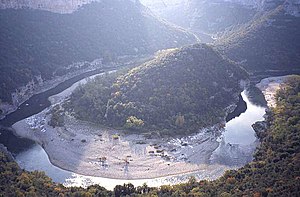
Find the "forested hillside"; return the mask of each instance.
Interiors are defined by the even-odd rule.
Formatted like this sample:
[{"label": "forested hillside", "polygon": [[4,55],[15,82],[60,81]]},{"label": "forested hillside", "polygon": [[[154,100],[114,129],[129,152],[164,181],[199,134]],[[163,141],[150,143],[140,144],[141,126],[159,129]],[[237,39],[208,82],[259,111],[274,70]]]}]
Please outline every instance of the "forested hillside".
[{"label": "forested hillside", "polygon": [[187,19],[189,22],[189,28],[196,32],[201,32],[211,34],[216,34],[221,32],[226,31],[251,20],[257,11],[252,7],[245,6],[235,2],[214,0],[206,1],[193,0],[188,2],[186,14]]},{"label": "forested hillside", "polygon": [[51,196],[55,197],[68,196],[112,196],[112,192],[108,191],[104,188],[100,186],[93,186],[89,189],[75,188],[67,188],[60,184],[53,183],[51,179],[44,174],[46,173],[37,171],[33,172],[28,172],[21,170],[17,164],[8,156],[0,151],[0,196],[10,197],[15,196],[21,196],[19,197],[28,196],[32,196],[47,197]]},{"label": "forested hillside", "polygon": [[263,130],[261,128],[256,130],[261,143],[254,156],[254,161],[248,164],[244,167],[238,170],[229,171],[223,176],[215,181],[204,181],[196,182],[192,180],[189,183],[172,186],[165,186],[154,192],[160,196],[190,196],[297,196],[300,192],[300,168],[299,164],[300,160],[300,120],[299,116],[300,112],[300,76],[291,78],[286,84],[285,87],[278,92],[277,97],[277,107],[269,112],[266,122],[267,128]]},{"label": "forested hillside", "polygon": [[175,24],[191,30],[196,33],[216,34],[227,30],[232,28],[236,26],[250,21],[257,12],[256,7],[247,4],[245,5],[241,2],[234,1],[216,0],[208,0],[210,1],[202,0],[175,0],[168,2],[157,0],[140,0],[154,12],[161,17]]},{"label": "forested hillside", "polygon": [[182,131],[186,132],[191,131],[197,131],[199,128],[209,126],[223,121],[226,115],[226,107],[237,102],[238,96],[242,89],[240,86],[240,80],[247,78],[247,74],[240,68],[224,59],[209,46],[205,45],[193,45],[193,46],[161,52],[155,60],[146,63],[119,76],[112,76],[100,77],[86,85],[79,88],[72,94],[67,106],[74,113],[77,118],[115,127],[124,127],[129,129],[140,130],[146,129],[149,130]]},{"label": "forested hillside", "polygon": [[159,188],[150,188],[145,185],[141,187],[135,187],[130,184],[120,186],[116,186],[113,192],[106,190],[99,186],[92,186],[87,189],[77,188],[66,188],[61,185],[52,183],[50,179],[40,172],[29,173],[20,170],[16,163],[2,153],[0,155],[0,196],[17,196],[15,195],[26,196],[92,196],[124,196],[128,195],[133,196],[139,195],[144,196],[243,196],[298,196],[300,189],[300,168],[299,164],[300,160],[300,120],[299,116],[300,112],[299,104],[300,100],[300,76],[290,79],[284,88],[277,93],[277,107],[271,110],[266,121],[266,128],[263,127],[259,129],[256,128],[261,144],[256,150],[254,161],[242,168],[238,170],[229,171],[223,176],[215,181],[210,182],[205,180],[198,182],[192,179],[187,183],[171,186],[162,186]]},{"label": "forested hillside", "polygon": [[41,74],[43,79],[48,79],[60,73],[64,73],[63,69],[70,64],[81,61],[91,61],[95,59],[102,58],[109,61],[120,55],[129,55],[150,54],[161,49],[176,47],[197,42],[196,38],[183,30],[173,27],[157,19],[146,9],[139,2],[135,2],[128,0],[105,0],[86,5],[71,14],[59,14],[46,11],[27,9],[21,9],[17,10],[11,9],[0,10],[0,72],[1,76],[0,81],[0,99],[3,101],[11,101],[11,93],[18,87],[25,85],[37,75]]},{"label": "forested hillside", "polygon": [[281,5],[275,9],[272,9],[256,16],[254,20],[244,25],[240,28],[220,40],[217,44],[217,48],[228,57],[233,60],[241,63],[247,71],[253,72],[257,71],[276,70],[288,70],[299,69],[300,59],[300,18],[286,13],[286,6]]}]

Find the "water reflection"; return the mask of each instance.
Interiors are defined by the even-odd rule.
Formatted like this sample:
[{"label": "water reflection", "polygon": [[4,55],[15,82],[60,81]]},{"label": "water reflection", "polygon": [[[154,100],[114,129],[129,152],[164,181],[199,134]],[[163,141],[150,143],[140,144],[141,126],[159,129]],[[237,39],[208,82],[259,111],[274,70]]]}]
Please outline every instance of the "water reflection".
[{"label": "water reflection", "polygon": [[36,144],[33,147],[25,151],[18,154],[15,158],[20,167],[27,170],[28,171],[35,171],[33,170],[43,171],[49,176],[51,177],[53,181],[61,183],[65,182],[66,178],[68,177],[72,177],[72,173],[61,169],[51,164],[49,160],[48,156],[44,150],[40,145]]},{"label": "water reflection", "polygon": [[[223,173],[226,169],[223,166],[241,166],[252,160],[252,156],[257,144],[254,131],[251,126],[251,125],[257,121],[263,120],[263,116],[265,113],[265,109],[261,107],[252,104],[247,97],[245,91],[241,94],[247,105],[247,111],[238,117],[233,119],[227,123],[223,134],[220,139],[219,147],[214,151],[211,157],[211,162],[210,173],[201,173],[201,171],[187,174],[153,179],[129,180],[122,180],[105,178],[88,176],[81,175],[61,169],[52,165],[46,153],[42,147],[36,144],[31,148],[17,155],[16,160],[20,167],[30,171],[36,170],[43,171],[56,182],[62,183],[66,186],[79,186],[86,187],[93,184],[99,184],[104,187],[111,190],[117,185],[128,183],[130,182],[136,186],[141,186],[145,182],[148,186],[155,187],[166,184],[175,184],[180,182],[187,181],[189,177],[193,175],[199,179],[208,179],[206,178],[214,179],[220,169]],[[212,165],[220,164],[217,169]]]},{"label": "water reflection", "polygon": [[252,124],[253,124],[258,121],[262,121],[264,119],[263,117],[265,113],[265,108],[255,105],[251,103],[246,95],[246,91],[243,91],[241,95],[242,95],[243,99],[247,104],[247,108],[246,112],[241,114],[240,116],[233,119],[226,124],[225,131],[223,134],[224,139],[225,143],[236,144],[245,145],[249,145],[253,144],[256,140],[255,132],[252,128]]},{"label": "water reflection", "polygon": [[239,116],[226,123],[226,125],[223,133],[219,140],[220,143],[219,146],[213,153],[210,160],[212,164],[221,164],[233,167],[240,167],[252,161],[254,152],[258,143],[255,133],[252,126],[255,122],[264,120],[265,108],[255,105],[249,101],[245,91],[241,93],[243,99],[247,104],[247,110]]},{"label": "water reflection", "polygon": [[28,171],[35,171],[33,170],[43,171],[50,177],[51,177],[54,182],[62,183],[66,186],[76,186],[87,187],[94,184],[98,184],[107,189],[113,190],[116,185],[122,185],[125,183],[131,183],[137,186],[142,186],[145,182],[149,186],[153,187],[157,187],[161,185],[170,184],[175,184],[179,182],[187,181],[190,176],[196,174],[189,174],[183,175],[176,177],[167,177],[151,179],[128,180],[108,179],[110,178],[95,177],[82,175],[64,170],[55,166],[51,164],[47,155],[43,148],[37,144],[30,149],[20,153],[16,157],[16,161],[20,167]]}]

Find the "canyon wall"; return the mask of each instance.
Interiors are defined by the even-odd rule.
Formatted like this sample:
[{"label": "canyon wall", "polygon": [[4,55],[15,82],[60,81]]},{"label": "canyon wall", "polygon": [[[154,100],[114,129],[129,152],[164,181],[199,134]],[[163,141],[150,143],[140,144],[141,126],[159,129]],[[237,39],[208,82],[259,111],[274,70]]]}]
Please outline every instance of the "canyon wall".
[{"label": "canyon wall", "polygon": [[27,8],[45,10],[58,13],[70,13],[76,10],[81,6],[88,3],[95,1],[100,1],[98,0],[0,0],[0,9],[6,9],[11,8],[18,9]]}]

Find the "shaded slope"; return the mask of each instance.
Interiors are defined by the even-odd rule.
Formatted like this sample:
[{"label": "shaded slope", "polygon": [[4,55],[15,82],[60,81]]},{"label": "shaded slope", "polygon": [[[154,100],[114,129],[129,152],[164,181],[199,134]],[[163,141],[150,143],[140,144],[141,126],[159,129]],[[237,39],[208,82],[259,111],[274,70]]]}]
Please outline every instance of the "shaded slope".
[{"label": "shaded slope", "polygon": [[128,55],[149,54],[161,49],[180,46],[196,42],[196,38],[192,35],[171,26],[157,19],[148,12],[141,4],[127,0],[115,1],[105,0],[100,2],[89,4],[84,6],[74,13],[68,14],[58,14],[45,11],[25,9],[16,10],[10,9],[4,10],[0,10],[0,42],[1,46],[0,51],[0,73],[2,77],[0,81],[1,99],[5,101],[10,101],[10,93],[18,87],[27,83],[37,75],[41,74],[43,79],[48,79],[60,73],[64,73],[64,67],[78,61],[90,61],[99,58],[104,58],[108,60],[113,60],[116,56],[123,55]]},{"label": "shaded slope", "polygon": [[217,44],[217,48],[223,53],[231,59],[238,62],[241,62],[246,69],[251,72],[271,70],[285,70],[300,69],[300,18],[287,14],[286,13],[283,4],[275,9],[259,15],[251,22],[245,25],[241,28],[233,32],[228,36],[221,39]]},{"label": "shaded slope", "polygon": [[[195,33],[216,34],[227,30],[232,28],[236,26],[247,22],[252,19],[257,11],[255,7],[242,4],[239,2],[234,1],[234,2],[219,0],[212,0],[208,1],[204,0],[179,0],[170,2],[166,2],[165,4],[158,0],[154,1],[146,0],[142,0],[140,1],[150,8],[150,9],[161,17],[175,24],[189,29]],[[199,37],[202,38],[203,34],[199,34]]]}]

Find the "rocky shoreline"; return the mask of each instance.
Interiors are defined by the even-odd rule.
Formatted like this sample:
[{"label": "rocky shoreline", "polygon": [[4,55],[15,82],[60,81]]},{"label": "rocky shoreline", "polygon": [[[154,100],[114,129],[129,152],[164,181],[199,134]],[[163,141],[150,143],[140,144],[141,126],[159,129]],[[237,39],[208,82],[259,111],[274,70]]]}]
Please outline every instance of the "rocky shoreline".
[{"label": "rocky shoreline", "polygon": [[252,126],[255,132],[259,139],[263,139],[263,137],[265,134],[265,132],[268,127],[266,119],[268,118],[268,113],[270,110],[270,108],[272,108],[276,107],[276,93],[279,89],[283,87],[286,80],[295,75],[287,75],[285,76],[269,77],[261,80],[260,83],[256,84],[256,87],[260,90],[261,90],[264,96],[266,101],[269,108],[269,109],[266,110],[265,119],[264,121],[259,121],[254,123]]},{"label": "rocky shoreline", "polygon": [[276,105],[276,100],[275,98],[277,90],[279,90],[284,84],[285,80],[286,80],[292,76],[294,75],[285,75],[287,76],[270,77],[263,79],[262,79],[260,83],[256,84],[256,87],[260,89],[262,92],[267,102],[268,107],[275,107]]},{"label": "rocky shoreline", "polygon": [[70,65],[68,69],[75,69],[76,71],[69,72],[68,74],[62,76],[58,76],[51,80],[44,81],[40,76],[36,76],[37,79],[31,81],[27,84],[22,87],[19,87],[16,91],[12,93],[12,103],[4,102],[0,102],[0,120],[5,118],[5,116],[17,110],[19,106],[26,102],[32,96],[49,90],[62,83],[68,80],[82,75],[88,73],[97,72],[97,70],[112,68],[116,68],[123,65],[128,66],[134,64],[138,64],[152,58],[151,55],[145,55],[143,56],[123,56],[118,58],[118,61],[110,63],[103,65],[101,59],[97,59],[91,62],[80,62]]},{"label": "rocky shoreline", "polygon": [[0,119],[6,118],[5,117],[5,116],[17,110],[19,106],[25,102],[31,97],[36,94],[47,91],[48,90],[67,80],[80,75],[84,73],[99,69],[99,67],[102,67],[102,64],[100,60],[94,60],[96,61],[90,63],[86,62],[82,62],[71,65],[71,67],[77,66],[81,67],[85,65],[89,65],[87,67],[74,72],[69,73],[63,76],[58,76],[51,80],[44,81],[41,77],[39,74],[39,76],[35,76],[35,79],[33,79],[25,85],[12,92],[12,103],[5,102],[1,102],[0,105],[0,109],[2,112],[0,115]]}]

